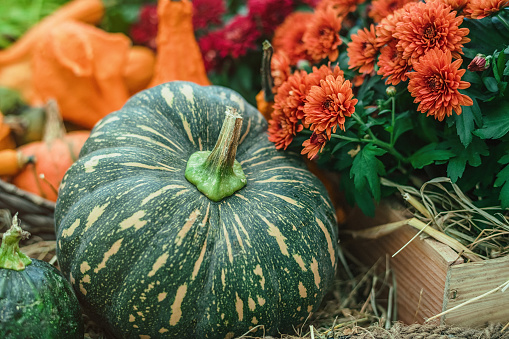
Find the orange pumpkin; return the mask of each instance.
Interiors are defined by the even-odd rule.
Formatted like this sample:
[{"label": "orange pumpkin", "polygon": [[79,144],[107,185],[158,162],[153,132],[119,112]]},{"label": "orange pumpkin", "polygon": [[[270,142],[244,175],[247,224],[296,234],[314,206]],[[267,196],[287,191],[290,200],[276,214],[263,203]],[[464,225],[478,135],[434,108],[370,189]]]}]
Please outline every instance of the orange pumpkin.
[{"label": "orange pumpkin", "polygon": [[26,156],[33,156],[35,159],[34,163],[29,164],[12,179],[12,183],[23,190],[30,192],[52,201],[57,201],[58,189],[61,181],[67,170],[78,157],[82,146],[89,137],[90,131],[86,130],[66,133],[55,102],[51,100],[47,106],[46,130],[42,141],[29,143],[18,148],[19,151]]}]

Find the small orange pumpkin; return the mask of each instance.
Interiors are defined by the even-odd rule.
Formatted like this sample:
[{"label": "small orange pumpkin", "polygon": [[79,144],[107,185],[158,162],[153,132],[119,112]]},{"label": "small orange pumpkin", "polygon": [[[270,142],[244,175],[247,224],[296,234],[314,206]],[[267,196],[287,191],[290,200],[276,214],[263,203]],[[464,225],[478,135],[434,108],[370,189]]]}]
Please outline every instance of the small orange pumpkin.
[{"label": "small orange pumpkin", "polygon": [[86,130],[75,131],[66,133],[64,126],[55,101],[49,101],[46,107],[47,116],[46,121],[46,130],[42,141],[29,143],[18,148],[19,151],[26,156],[33,156],[35,159],[34,163],[28,165],[12,179],[12,183],[23,190],[30,192],[52,201],[57,201],[58,189],[61,181],[67,170],[74,162],[78,158],[80,150],[85,142],[89,137],[90,131]]}]

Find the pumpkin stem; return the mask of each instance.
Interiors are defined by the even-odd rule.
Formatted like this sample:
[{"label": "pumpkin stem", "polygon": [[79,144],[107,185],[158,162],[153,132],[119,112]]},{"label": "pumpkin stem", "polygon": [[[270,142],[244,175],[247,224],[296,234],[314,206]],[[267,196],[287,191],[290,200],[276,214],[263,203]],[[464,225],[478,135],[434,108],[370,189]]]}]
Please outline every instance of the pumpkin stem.
[{"label": "pumpkin stem", "polygon": [[43,140],[45,143],[50,144],[55,140],[64,138],[66,131],[60,111],[57,103],[53,98],[47,102],[45,106],[46,118],[46,122],[43,134]]},{"label": "pumpkin stem", "polygon": [[0,248],[0,268],[11,269],[17,271],[24,270],[26,266],[32,263],[31,259],[26,255],[20,251],[19,245],[19,241],[29,237],[30,233],[21,229],[17,214],[12,219],[12,225],[10,229],[3,234],[1,247]]},{"label": "pumpkin stem", "polygon": [[239,162],[235,160],[236,152],[238,146],[243,117],[234,109],[229,107],[226,111],[226,116],[216,144],[212,151],[199,151],[192,154],[188,161],[185,173],[186,179],[195,185],[197,189],[211,200],[218,201],[233,194],[246,185],[247,181],[244,173]]}]

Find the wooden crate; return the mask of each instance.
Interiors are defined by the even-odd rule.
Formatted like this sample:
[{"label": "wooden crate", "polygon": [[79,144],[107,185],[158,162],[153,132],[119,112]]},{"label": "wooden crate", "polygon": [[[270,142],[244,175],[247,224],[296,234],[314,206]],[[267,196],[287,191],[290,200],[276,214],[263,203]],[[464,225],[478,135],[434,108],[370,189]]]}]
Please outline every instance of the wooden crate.
[{"label": "wooden crate", "polygon": [[[486,260],[481,262],[467,262],[449,247],[430,238],[416,238],[393,258],[391,257],[418,233],[415,229],[409,226],[404,226],[394,232],[375,240],[357,239],[342,239],[343,246],[365,264],[370,266],[386,256],[390,258],[389,264],[396,277],[398,320],[408,324],[415,323],[424,323],[427,319],[495,289],[509,280],[509,257]],[[449,312],[438,319],[441,324],[469,327],[480,327],[489,322],[509,323],[509,289],[504,292],[499,290]],[[382,203],[377,209],[375,218],[368,218],[359,211],[355,210],[348,214],[345,228],[350,229],[366,228],[409,218],[401,205]]]}]

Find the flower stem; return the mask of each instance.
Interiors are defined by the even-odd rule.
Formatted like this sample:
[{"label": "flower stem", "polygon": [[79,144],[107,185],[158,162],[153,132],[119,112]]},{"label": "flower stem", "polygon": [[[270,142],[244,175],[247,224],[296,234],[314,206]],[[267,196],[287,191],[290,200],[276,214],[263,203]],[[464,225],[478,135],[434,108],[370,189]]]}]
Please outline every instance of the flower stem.
[{"label": "flower stem", "polygon": [[391,99],[392,106],[391,107],[391,122],[390,141],[390,145],[393,146],[394,146],[395,141],[394,140],[394,136],[395,118],[395,97],[393,96],[389,99]]},{"label": "flower stem", "polygon": [[357,142],[364,143],[370,143],[378,146],[382,148],[395,157],[395,158],[404,163],[408,163],[409,161],[390,144],[385,142],[378,139],[365,139],[348,137],[343,135],[333,134],[332,133],[331,137],[347,141]]},{"label": "flower stem", "polygon": [[366,126],[366,123],[355,113],[353,113],[352,116],[360,125],[366,129],[368,133],[372,140],[378,140],[374,134],[368,126]]}]

